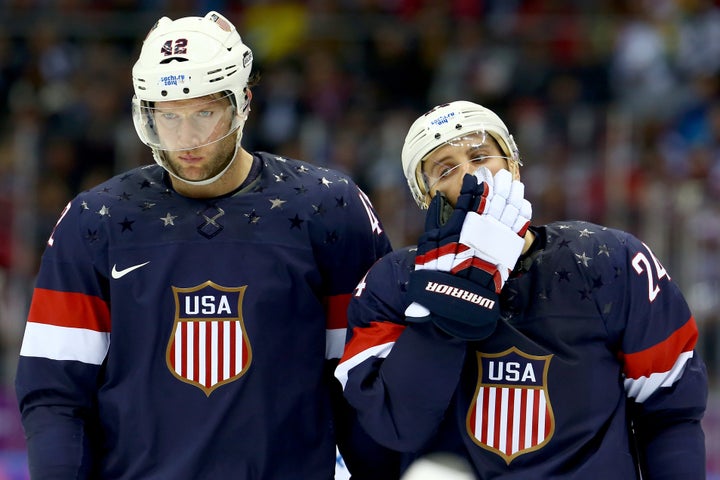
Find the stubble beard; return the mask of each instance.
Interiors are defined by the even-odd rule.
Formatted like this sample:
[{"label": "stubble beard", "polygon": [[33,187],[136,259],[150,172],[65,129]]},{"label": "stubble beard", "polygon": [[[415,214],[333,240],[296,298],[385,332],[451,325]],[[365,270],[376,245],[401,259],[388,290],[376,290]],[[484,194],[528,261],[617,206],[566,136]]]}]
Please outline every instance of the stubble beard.
[{"label": "stubble beard", "polygon": [[209,146],[197,149],[198,156],[210,157],[208,161],[201,166],[195,167],[185,167],[181,161],[175,159],[176,155],[169,158],[167,163],[171,171],[180,178],[192,182],[201,181],[212,178],[222,172],[233,159],[235,152],[235,135],[230,135]]}]

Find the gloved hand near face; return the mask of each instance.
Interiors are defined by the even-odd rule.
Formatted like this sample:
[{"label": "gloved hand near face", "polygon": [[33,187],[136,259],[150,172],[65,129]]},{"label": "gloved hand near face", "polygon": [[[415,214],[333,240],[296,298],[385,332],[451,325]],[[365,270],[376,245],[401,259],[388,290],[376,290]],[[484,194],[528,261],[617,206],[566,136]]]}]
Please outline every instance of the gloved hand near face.
[{"label": "gloved hand near face", "polygon": [[414,272],[410,275],[408,294],[412,302],[405,312],[407,320],[411,322],[433,321],[440,329],[454,336],[468,340],[478,340],[486,337],[494,331],[499,313],[498,296],[525,244],[523,238],[531,219],[531,205],[524,197],[524,187],[521,182],[512,180],[512,173],[502,169],[493,177],[487,168],[482,167],[472,175],[465,175],[460,195],[447,221],[443,223],[444,213],[451,207],[442,193],[436,194],[430,204],[426,220],[425,232],[419,240]]}]

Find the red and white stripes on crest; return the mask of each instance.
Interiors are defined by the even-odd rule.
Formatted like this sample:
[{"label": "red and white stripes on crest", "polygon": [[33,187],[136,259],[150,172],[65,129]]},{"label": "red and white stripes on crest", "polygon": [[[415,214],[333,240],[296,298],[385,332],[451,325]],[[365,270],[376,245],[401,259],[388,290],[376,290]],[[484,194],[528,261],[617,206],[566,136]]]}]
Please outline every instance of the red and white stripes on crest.
[{"label": "red and white stripes on crest", "polygon": [[477,400],[474,410],[469,419],[469,427],[477,440],[481,443],[507,456],[511,456],[520,451],[532,448],[542,443],[552,433],[552,417],[548,407],[544,390],[532,388],[494,387],[481,386],[477,395]]},{"label": "red and white stripes on crest", "polygon": [[229,379],[240,373],[247,364],[248,356],[246,345],[243,338],[241,321],[236,320],[225,321],[182,321],[177,323],[173,341],[169,355],[169,361],[176,374],[206,388],[210,388],[219,383]]}]

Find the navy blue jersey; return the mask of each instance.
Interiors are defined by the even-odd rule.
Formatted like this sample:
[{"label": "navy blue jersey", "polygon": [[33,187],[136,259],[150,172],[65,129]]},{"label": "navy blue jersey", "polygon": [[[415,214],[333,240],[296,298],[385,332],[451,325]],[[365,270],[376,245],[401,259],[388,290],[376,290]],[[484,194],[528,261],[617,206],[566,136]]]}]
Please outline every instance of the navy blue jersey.
[{"label": "navy blue jersey", "polygon": [[32,478],[193,479],[331,479],[335,469],[336,437],[333,424],[333,394],[341,391],[332,373],[344,346],[347,307],[353,288],[375,260],[390,250],[390,244],[366,195],[344,174],[290,159],[257,152],[254,157],[261,170],[257,178],[239,192],[212,199],[185,198],[170,188],[164,170],[155,165],[132,170],[79,195],[64,209],[45,250],[36,284],[18,366],[16,388],[27,438]]},{"label": "navy blue jersey", "polygon": [[376,263],[355,292],[349,308],[349,334],[345,353],[335,373],[369,434],[388,447],[404,452],[404,464],[430,452],[453,452],[470,461],[479,479],[636,479],[641,465],[644,479],[702,479],[705,473],[704,438],[700,423],[706,405],[707,381],[705,366],[694,350],[698,332],[694,319],[678,287],[647,246],[630,234],[583,222],[565,222],[531,229],[537,237],[529,253],[522,257],[501,295],[501,320],[493,334],[480,342],[465,342],[447,335],[429,323],[405,323],[404,312],[409,303],[405,291],[416,253],[412,247],[396,251]]}]

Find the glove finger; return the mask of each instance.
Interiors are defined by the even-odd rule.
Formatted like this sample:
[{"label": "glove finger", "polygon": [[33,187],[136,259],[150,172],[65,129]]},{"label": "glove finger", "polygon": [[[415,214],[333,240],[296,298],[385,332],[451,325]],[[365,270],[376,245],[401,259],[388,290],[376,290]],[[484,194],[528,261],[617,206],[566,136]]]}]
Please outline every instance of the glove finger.
[{"label": "glove finger", "polygon": [[526,199],[525,198],[521,204],[519,211],[520,211],[520,216],[524,217],[525,218],[529,221],[532,217],[532,206],[530,202]]},{"label": "glove finger", "polygon": [[[478,170],[483,170],[483,176],[484,180],[478,186],[477,193],[470,211],[472,211],[481,214],[485,213],[490,199],[494,197],[493,188],[493,180],[487,167],[482,167]],[[476,172],[476,179],[477,177],[477,170]]]},{"label": "glove finger", "polygon": [[491,186],[484,182],[480,185],[478,196],[477,194],[473,199],[473,203],[469,211],[481,214],[485,213],[488,205],[488,199],[492,197],[492,193]]},{"label": "glove finger", "polygon": [[525,188],[523,183],[515,179],[512,183],[509,195],[506,203],[513,205],[517,208],[520,209],[521,204],[524,199],[524,194]]},{"label": "glove finger", "polygon": [[463,176],[463,180],[461,190],[461,194],[467,194],[476,195],[478,192],[478,186],[484,181],[480,179],[475,175],[467,173]]},{"label": "glove finger", "polygon": [[518,217],[512,227],[512,230],[516,232],[519,236],[524,236],[530,224],[530,220],[522,217]]},{"label": "glove finger", "polygon": [[468,211],[471,207],[473,205],[474,199],[482,190],[478,184],[477,178],[475,176],[468,174],[464,175],[460,194],[457,200],[455,208],[461,210]]},{"label": "glove finger", "polygon": [[513,205],[506,205],[499,220],[504,224],[511,228],[513,227],[517,218],[519,213],[519,209]]},{"label": "glove finger", "polygon": [[497,219],[500,219],[504,210],[506,206],[506,198],[496,195],[490,200],[489,204],[486,209],[487,214]]},{"label": "glove finger", "polygon": [[493,186],[495,196],[499,196],[505,199],[509,197],[511,189],[512,181],[512,175],[507,169],[501,169],[495,174]]},{"label": "glove finger", "polygon": [[524,236],[530,224],[531,219],[532,215],[532,207],[529,201],[524,200],[521,205],[517,218],[512,228],[519,236]]},{"label": "glove finger", "polygon": [[492,174],[488,168],[484,166],[482,166],[475,170],[474,175],[477,179],[477,184],[479,185],[483,182],[487,183],[492,189],[494,180]]},{"label": "glove finger", "polygon": [[425,224],[425,231],[428,232],[441,226],[440,222],[443,206],[443,200],[442,195],[439,193],[432,198],[428,207],[428,211],[426,215]]},{"label": "glove finger", "polygon": [[[443,244],[450,242],[457,242],[466,216],[468,207],[472,203],[474,198],[472,194],[463,194],[458,198],[458,202],[456,205],[447,221],[440,228],[440,239]],[[465,180],[475,183],[475,179],[467,174]],[[463,205],[459,205],[461,201]]]}]

